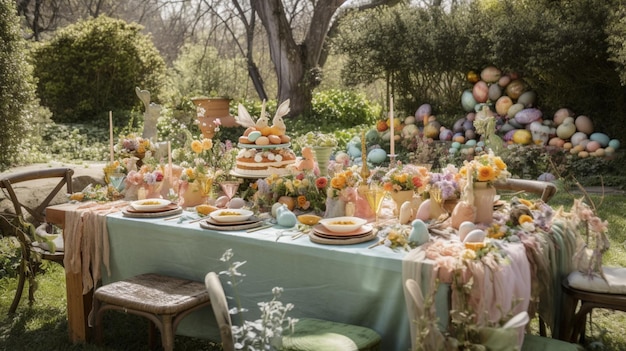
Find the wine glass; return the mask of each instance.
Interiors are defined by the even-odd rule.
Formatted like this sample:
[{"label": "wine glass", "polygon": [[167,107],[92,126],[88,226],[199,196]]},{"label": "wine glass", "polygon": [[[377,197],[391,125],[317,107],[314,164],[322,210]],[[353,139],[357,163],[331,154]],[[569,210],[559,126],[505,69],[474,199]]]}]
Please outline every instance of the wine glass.
[{"label": "wine glass", "polygon": [[109,183],[118,191],[122,191],[124,188],[124,181],[126,177],[126,174],[122,173],[113,173],[109,175]]},{"label": "wine glass", "polygon": [[220,186],[226,197],[227,196],[229,200],[229,201],[233,198],[237,191],[239,186],[239,181],[224,181],[220,183]]},{"label": "wine glass", "polygon": [[375,215],[375,223],[377,227],[379,223],[379,212],[381,208],[382,202],[385,196],[385,192],[383,188],[378,186],[376,187],[372,187],[365,192],[365,196],[371,209]]}]

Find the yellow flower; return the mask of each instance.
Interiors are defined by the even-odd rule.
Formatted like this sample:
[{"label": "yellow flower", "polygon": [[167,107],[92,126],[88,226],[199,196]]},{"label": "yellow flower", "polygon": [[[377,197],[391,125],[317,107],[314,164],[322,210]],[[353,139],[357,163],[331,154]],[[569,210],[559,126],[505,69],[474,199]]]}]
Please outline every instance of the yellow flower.
[{"label": "yellow flower", "polygon": [[331,186],[336,189],[343,189],[346,183],[346,178],[343,174],[339,174],[331,179]]},{"label": "yellow flower", "polygon": [[519,225],[527,222],[532,223],[533,223],[533,219],[530,215],[524,214],[518,218]]},{"label": "yellow flower", "polygon": [[504,170],[508,167],[507,166],[503,160],[499,157],[495,157],[494,159],[494,163],[499,170]]},{"label": "yellow flower", "polygon": [[493,168],[489,166],[481,166],[478,168],[477,179],[479,181],[491,181],[491,180],[495,179],[495,172]]},{"label": "yellow flower", "polygon": [[[212,139],[204,138],[202,141],[202,150],[209,150],[213,147],[213,143]],[[193,150],[193,146],[192,144],[192,148]]]},{"label": "yellow flower", "polygon": [[201,153],[203,150],[203,145],[200,141],[196,140],[194,140],[191,144],[191,150],[197,154]]}]

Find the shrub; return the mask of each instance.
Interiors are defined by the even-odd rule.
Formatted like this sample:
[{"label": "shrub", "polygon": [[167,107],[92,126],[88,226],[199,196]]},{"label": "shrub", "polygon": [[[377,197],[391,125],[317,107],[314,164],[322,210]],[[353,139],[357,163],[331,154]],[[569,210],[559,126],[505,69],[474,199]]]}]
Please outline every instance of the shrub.
[{"label": "shrub", "polygon": [[374,105],[368,101],[363,94],[350,90],[342,90],[333,89],[314,93],[312,101],[312,112],[310,117],[322,131],[331,130],[344,127],[351,127],[363,124],[372,124],[380,113],[380,109],[378,105]]},{"label": "shrub", "polygon": [[0,0],[0,151],[0,170],[4,170],[19,159],[20,155],[24,154],[24,141],[28,134],[30,122],[32,118],[32,112],[35,108],[34,87],[32,83],[31,67],[26,60],[25,42],[20,35],[18,19],[15,15],[14,1]]},{"label": "shrub", "polygon": [[135,93],[135,86],[151,91],[153,97],[158,96],[164,78],[165,63],[148,37],[140,33],[142,27],[136,24],[128,24],[122,21],[102,16],[94,19],[78,22],[59,31],[53,40],[36,48],[33,55],[35,66],[34,75],[38,79],[37,90],[43,104],[53,112],[53,119],[58,122],[87,122],[99,114],[103,116],[106,111],[129,111],[141,104]]}]

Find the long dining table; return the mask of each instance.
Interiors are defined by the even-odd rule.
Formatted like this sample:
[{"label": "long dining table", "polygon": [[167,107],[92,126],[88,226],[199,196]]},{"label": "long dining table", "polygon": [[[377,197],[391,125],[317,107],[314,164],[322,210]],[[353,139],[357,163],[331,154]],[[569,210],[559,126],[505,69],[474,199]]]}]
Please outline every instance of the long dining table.
[{"label": "long dining table", "polygon": [[[130,218],[118,212],[106,215],[106,226],[108,233],[108,269],[102,268],[102,285],[140,274],[152,272],[201,281],[209,271],[221,272],[228,269],[227,264],[219,260],[227,249],[233,249],[233,260],[247,262],[238,270],[245,275],[236,293],[224,284],[228,296],[236,297],[244,308],[248,308],[245,319],[256,320],[260,315],[257,303],[272,300],[272,287],[283,287],[281,302],[295,305],[289,315],[296,318],[305,317],[324,319],[369,327],[377,331],[382,337],[382,350],[408,351],[411,347],[409,319],[403,289],[402,266],[405,250],[393,250],[384,246],[370,247],[374,241],[348,245],[326,245],[313,242],[305,235],[294,239],[293,234],[286,229],[276,226],[252,232],[208,230],[189,220],[154,218]],[[83,291],[84,285],[79,273],[66,271],[69,336],[75,342],[89,341],[88,315],[91,308],[91,291]],[[211,310],[207,309],[190,314],[178,327],[177,334],[219,341],[219,335]],[[64,212],[73,210],[71,205],[57,205],[47,209],[48,220],[62,224]],[[440,319],[447,320],[447,297],[438,298],[438,311],[444,311]],[[64,233],[65,240],[70,239],[73,234],[66,229]],[[239,317],[234,315],[233,320],[237,322]]]}]

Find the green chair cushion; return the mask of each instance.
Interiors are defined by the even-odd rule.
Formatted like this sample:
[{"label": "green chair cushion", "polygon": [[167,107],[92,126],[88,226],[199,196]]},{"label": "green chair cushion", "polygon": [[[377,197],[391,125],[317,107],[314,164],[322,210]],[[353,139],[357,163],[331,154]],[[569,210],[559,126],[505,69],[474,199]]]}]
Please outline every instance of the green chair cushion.
[{"label": "green chair cushion", "polygon": [[522,351],[582,351],[585,349],[581,346],[576,344],[570,343],[556,339],[548,338],[535,335],[526,334],[524,340]]},{"label": "green chair cushion", "polygon": [[287,331],[283,332],[283,350],[290,351],[318,351],[322,350],[333,351],[370,351],[379,350],[381,339],[379,334],[373,330],[365,327],[358,326],[322,320],[305,318],[307,319],[301,319],[296,323],[294,333]]}]

